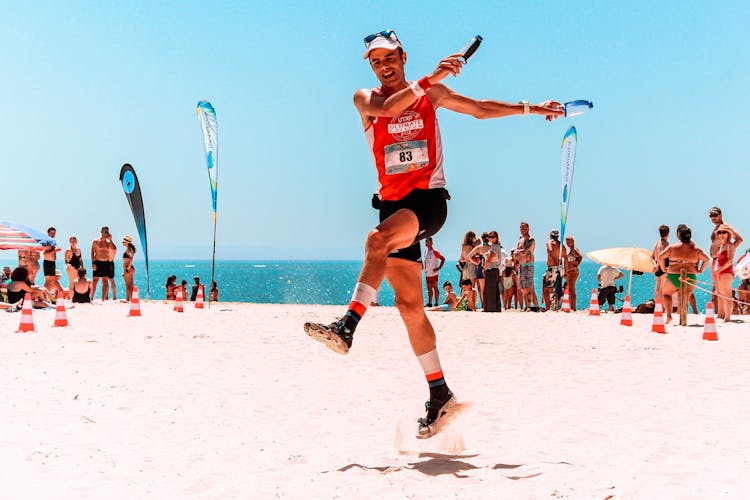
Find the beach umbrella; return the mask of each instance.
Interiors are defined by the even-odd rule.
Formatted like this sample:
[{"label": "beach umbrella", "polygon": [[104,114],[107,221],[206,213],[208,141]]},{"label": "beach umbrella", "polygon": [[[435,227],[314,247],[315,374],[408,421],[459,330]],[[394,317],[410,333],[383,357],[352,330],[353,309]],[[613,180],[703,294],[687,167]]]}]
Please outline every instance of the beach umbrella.
[{"label": "beach umbrella", "polygon": [[22,224],[5,221],[0,221],[0,250],[22,250],[41,251],[48,247],[52,247],[56,246],[56,241],[40,231]]},{"label": "beach umbrella", "polygon": [[628,296],[631,292],[633,271],[644,273],[654,273],[654,264],[649,251],[643,248],[631,247],[624,247],[622,248],[613,248],[597,250],[589,252],[586,255],[593,260],[598,263],[632,271],[630,273],[628,288]]},{"label": "beach umbrella", "polygon": [[743,280],[750,278],[750,249],[747,250],[749,251],[742,256],[737,262],[734,268],[734,272],[736,276]]}]

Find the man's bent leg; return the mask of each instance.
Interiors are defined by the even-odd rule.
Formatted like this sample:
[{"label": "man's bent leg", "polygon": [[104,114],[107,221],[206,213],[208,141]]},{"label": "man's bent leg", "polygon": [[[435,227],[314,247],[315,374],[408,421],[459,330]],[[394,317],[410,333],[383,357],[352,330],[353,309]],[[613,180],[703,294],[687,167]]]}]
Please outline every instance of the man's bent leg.
[{"label": "man's bent leg", "polygon": [[[347,354],[352,343],[354,331],[370,303],[377,299],[377,291],[385,276],[388,253],[412,245],[419,229],[419,222],[413,211],[406,209],[400,209],[382,222],[368,234],[365,249],[365,259],[347,312],[338,322],[328,325],[307,322],[304,326],[306,333],[336,352]],[[417,277],[419,294],[421,294],[421,266],[416,262],[412,262],[420,270]],[[420,311],[422,297],[420,296]]]}]

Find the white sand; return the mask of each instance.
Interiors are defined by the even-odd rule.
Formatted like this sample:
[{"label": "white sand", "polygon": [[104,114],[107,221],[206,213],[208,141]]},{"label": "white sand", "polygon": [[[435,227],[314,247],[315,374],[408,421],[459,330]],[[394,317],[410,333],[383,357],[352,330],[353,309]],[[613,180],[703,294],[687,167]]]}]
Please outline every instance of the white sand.
[{"label": "white sand", "polygon": [[430,313],[438,332],[441,357],[447,381],[460,400],[473,404],[445,433],[425,442],[414,439],[415,419],[422,416],[427,387],[395,308],[371,308],[360,326],[351,355],[343,358],[308,338],[300,328],[304,320],[331,320],[343,307],[233,304],[220,303],[201,311],[188,304],[184,314],[174,313],[169,303],[142,303],[143,317],[127,318],[127,303],[80,305],[68,311],[69,328],[51,328],[56,311],[33,311],[37,334],[15,334],[21,314],[0,312],[0,370],[3,391],[0,409],[0,498],[513,498],[748,498],[750,490],[750,325],[718,324],[719,342],[702,341],[702,316],[690,316],[689,327],[668,326],[668,335],[651,334],[651,315],[634,315],[635,327],[619,327],[619,316],[551,313]]}]

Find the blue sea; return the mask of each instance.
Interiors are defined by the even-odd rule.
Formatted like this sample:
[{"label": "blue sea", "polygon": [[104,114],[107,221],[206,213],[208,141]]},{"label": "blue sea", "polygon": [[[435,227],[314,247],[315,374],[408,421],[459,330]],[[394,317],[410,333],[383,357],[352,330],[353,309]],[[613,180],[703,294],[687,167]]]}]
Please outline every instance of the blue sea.
[{"label": "blue sea", "polygon": [[[220,291],[219,301],[258,303],[347,305],[349,301],[361,267],[361,261],[216,261],[215,277]],[[189,292],[195,276],[199,276],[208,291],[211,277],[211,261],[188,261],[156,260],[150,262],[150,294],[152,299],[166,299],[165,286],[166,278],[172,274],[176,275],[179,283],[186,279]],[[597,288],[596,274],[600,266],[592,261],[584,261],[581,266],[581,274],[577,284],[577,309],[588,308],[592,288]],[[654,274],[633,275],[631,299],[633,307],[654,297]],[[141,297],[145,299],[147,286],[144,261],[136,261],[136,283],[140,290]],[[440,282],[451,280],[456,287],[460,275],[454,264],[447,262],[440,275]],[[380,290],[379,302],[383,305],[394,305],[394,292],[385,282]],[[118,258],[116,277],[119,298],[124,297],[124,283],[121,276],[121,262]],[[536,289],[541,303],[541,281],[545,267],[536,265]],[[701,311],[710,295],[697,289],[695,293]],[[625,277],[617,282],[627,291],[629,272],[625,271]],[[41,269],[36,278],[36,284],[40,286],[45,282]],[[0,258],[0,265],[14,266],[17,262]],[[710,281],[709,273],[700,275],[700,281]],[[67,287],[67,276],[63,276],[60,281]],[[624,293],[620,293],[617,298],[624,299]],[[711,285],[701,284],[710,289]],[[62,262],[58,258],[58,268]]]}]

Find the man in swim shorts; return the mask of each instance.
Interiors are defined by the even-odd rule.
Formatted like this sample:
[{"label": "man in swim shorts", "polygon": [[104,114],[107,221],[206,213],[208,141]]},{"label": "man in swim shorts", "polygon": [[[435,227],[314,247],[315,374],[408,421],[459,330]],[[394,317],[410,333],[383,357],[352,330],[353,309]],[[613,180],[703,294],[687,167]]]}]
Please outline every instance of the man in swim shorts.
[{"label": "man in swim shorts", "polygon": [[551,120],[562,115],[562,105],[551,100],[534,106],[525,101],[517,104],[491,100],[477,100],[458,94],[440,82],[449,75],[458,76],[464,64],[458,53],[442,59],[432,73],[415,81],[407,81],[405,74],[407,56],[396,34],[391,29],[365,36],[365,56],[380,84],[379,88],[363,88],[354,93],[354,103],[360,115],[363,129],[374,158],[378,177],[379,191],[374,204],[379,210],[379,224],[368,234],[365,246],[365,259],[347,311],[341,319],[331,324],[304,323],[306,333],[336,352],[347,354],[352,344],[354,332],[369,305],[374,301],[383,279],[387,279],[396,294],[397,306],[407,330],[412,349],[424,372],[430,392],[426,417],[418,420],[417,438],[428,438],[440,431],[457,403],[444,378],[436,346],[435,332],[425,313],[421,280],[420,241],[437,233],[445,221],[449,196],[444,176],[442,146],[435,110],[440,107],[479,118],[497,118],[515,115],[539,115]]},{"label": "man in swim shorts", "polygon": [[[49,246],[45,246],[43,252],[43,269],[45,280],[44,288],[54,287],[54,284],[57,283],[56,278],[56,253],[62,250],[54,244]],[[47,235],[53,242],[57,231],[53,226],[47,229]]]},{"label": "man in swim shorts", "polygon": [[521,222],[520,227],[520,231],[521,235],[517,244],[515,254],[520,266],[519,271],[519,288],[523,306],[526,311],[532,310],[532,303],[535,311],[539,309],[537,296],[535,292],[534,279],[534,265],[535,259],[534,255],[535,247],[535,240],[530,234],[530,227],[528,222]]},{"label": "man in swim shorts", "polygon": [[112,237],[107,226],[101,227],[101,237],[92,242],[91,254],[93,277],[91,289],[91,299],[93,300],[99,279],[102,278],[102,301],[107,300],[110,283],[114,294],[112,298],[116,300],[116,286],[114,280],[114,256],[117,250],[116,246],[112,241]]}]

